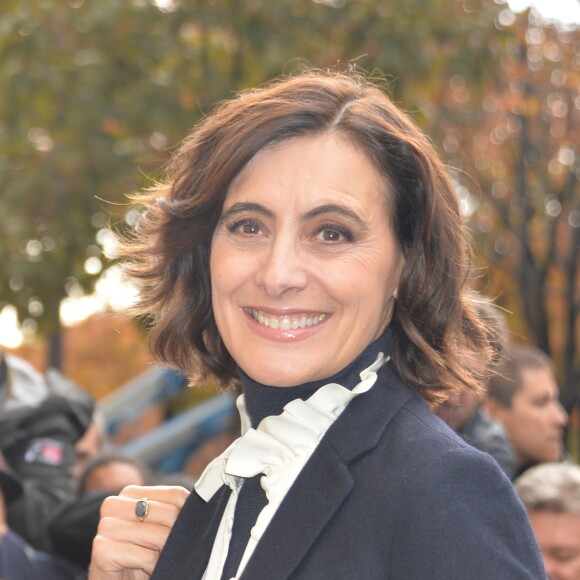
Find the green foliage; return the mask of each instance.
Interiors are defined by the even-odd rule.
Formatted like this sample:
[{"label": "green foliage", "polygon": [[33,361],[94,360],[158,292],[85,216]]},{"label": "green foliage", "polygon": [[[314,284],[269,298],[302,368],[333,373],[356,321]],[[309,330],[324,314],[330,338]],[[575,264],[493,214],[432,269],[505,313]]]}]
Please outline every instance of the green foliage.
[{"label": "green foliage", "polygon": [[[170,150],[214,104],[238,91],[305,66],[343,69],[356,66],[385,78],[395,99],[421,123],[453,166],[467,201],[476,209],[472,229],[494,273],[498,263],[508,281],[499,298],[520,315],[522,332],[549,351],[555,348],[542,324],[556,330],[565,324],[548,311],[536,312],[546,289],[541,279],[533,297],[525,294],[529,280],[515,274],[514,263],[524,263],[512,200],[519,195],[534,200],[533,228],[553,228],[543,209],[546,196],[557,196],[567,216],[578,206],[577,189],[568,190],[566,201],[559,198],[563,185],[545,166],[566,143],[577,143],[577,134],[563,132],[546,141],[547,128],[541,124],[550,95],[563,89],[552,85],[558,69],[566,69],[570,88],[570,127],[578,125],[577,28],[568,32],[576,42],[564,42],[564,33],[522,16],[515,18],[501,1],[462,0],[208,0],[3,0],[0,6],[0,301],[17,305],[21,320],[34,315],[44,333],[58,327],[58,304],[67,293],[90,290],[98,275],[84,271],[87,258],[103,259],[95,236],[107,222],[122,224],[129,209],[125,195],[147,183],[170,154]],[[524,151],[515,126],[530,121],[529,142]],[[558,254],[556,245],[545,256],[569,263],[575,261],[567,254]],[[540,158],[535,170],[522,171],[521,159]],[[506,255],[496,241],[503,236],[515,236]],[[578,368],[578,353],[566,353],[567,369]],[[533,89],[524,99],[514,94],[520,85]],[[569,295],[577,283],[575,278],[561,286]],[[508,193],[501,199],[496,195],[501,181]],[[540,50],[543,69],[533,70]],[[513,101],[517,96],[523,109],[513,112]],[[562,170],[573,178],[576,164]],[[529,244],[528,253],[547,250]],[[502,126],[510,135],[498,142]],[[520,295],[528,306],[516,310]],[[540,44],[537,29],[548,31]],[[560,60],[551,58],[560,49]]]},{"label": "green foliage", "polygon": [[[306,64],[321,67],[346,67],[353,59],[366,69],[382,69],[392,80],[395,93],[412,109],[428,107],[450,74],[464,74],[467,80],[480,82],[475,73],[489,59],[487,38],[493,31],[497,9],[473,11],[463,2],[406,0],[396,3],[373,1],[351,2],[313,2],[309,0],[283,0],[273,3],[265,0],[133,1],[98,0],[3,0],[0,17],[0,300],[17,305],[21,319],[34,315],[44,333],[58,328],[58,304],[68,291],[90,290],[97,274],[88,274],[82,266],[88,257],[101,258],[94,236],[106,221],[122,221],[127,210],[125,194],[141,186],[166,159],[168,151],[213,104],[241,88],[252,86]],[[471,46],[469,51],[455,49],[459,46]]]}]

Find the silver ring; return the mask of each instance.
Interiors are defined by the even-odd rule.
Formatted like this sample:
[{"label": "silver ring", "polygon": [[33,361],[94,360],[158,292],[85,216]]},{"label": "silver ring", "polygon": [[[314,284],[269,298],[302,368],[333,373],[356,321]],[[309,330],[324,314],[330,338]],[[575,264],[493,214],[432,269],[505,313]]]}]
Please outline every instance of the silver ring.
[{"label": "silver ring", "polygon": [[147,516],[149,512],[149,501],[147,497],[139,499],[136,503],[135,508],[135,513],[141,522],[143,522]]}]

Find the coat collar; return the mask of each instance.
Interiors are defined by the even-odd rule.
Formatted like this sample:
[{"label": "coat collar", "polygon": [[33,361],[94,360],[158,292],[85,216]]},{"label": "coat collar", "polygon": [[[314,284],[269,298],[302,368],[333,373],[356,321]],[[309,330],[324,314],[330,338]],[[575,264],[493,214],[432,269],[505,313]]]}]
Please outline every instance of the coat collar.
[{"label": "coat collar", "polygon": [[[403,382],[395,368],[391,358],[379,371],[376,385],[365,396],[354,399],[339,419],[327,432],[327,438],[343,462],[349,464],[359,456],[375,448],[378,444],[389,424],[400,408],[413,398],[421,399],[420,395]],[[362,418],[364,418],[364,428],[361,428]]]}]

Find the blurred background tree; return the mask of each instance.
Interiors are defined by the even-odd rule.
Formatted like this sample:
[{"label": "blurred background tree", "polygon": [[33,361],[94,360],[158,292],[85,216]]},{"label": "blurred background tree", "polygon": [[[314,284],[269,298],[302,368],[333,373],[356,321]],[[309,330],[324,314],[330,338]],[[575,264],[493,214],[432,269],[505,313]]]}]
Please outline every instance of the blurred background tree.
[{"label": "blurred background tree", "polygon": [[90,292],[106,267],[107,223],[119,228],[135,219],[125,194],[148,184],[175,146],[212,105],[233,93],[305,66],[344,69],[356,66],[383,78],[395,100],[430,134],[452,170],[485,268],[481,288],[512,313],[510,325],[521,339],[536,344],[556,358],[559,377],[571,403],[580,381],[578,253],[580,226],[578,190],[579,38],[578,28],[541,21],[536,13],[514,14],[501,0],[482,2],[475,0],[262,0],[68,0],[3,0],[0,9],[0,304],[14,304],[25,327],[54,337],[50,363],[59,366],[60,306],[63,298]]},{"label": "blurred background tree", "polygon": [[465,132],[458,138],[465,162],[463,167],[479,184],[465,184],[471,189],[479,192],[480,199],[472,220],[478,246],[486,261],[489,292],[513,314],[513,326],[519,335],[551,355],[557,366],[565,406],[570,409],[577,396],[580,383],[580,361],[577,347],[580,336],[580,194],[578,186],[580,167],[577,151],[580,134],[580,62],[578,30],[567,30],[544,26],[541,20],[532,16],[527,27],[517,28],[502,57],[503,76],[484,99],[479,123],[470,136]]}]

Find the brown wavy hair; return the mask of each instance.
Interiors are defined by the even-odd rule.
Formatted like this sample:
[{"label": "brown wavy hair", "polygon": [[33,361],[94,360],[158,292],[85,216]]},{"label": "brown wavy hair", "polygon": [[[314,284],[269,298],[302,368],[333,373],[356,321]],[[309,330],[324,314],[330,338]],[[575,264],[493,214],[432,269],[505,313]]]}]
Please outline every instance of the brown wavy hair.
[{"label": "brown wavy hair", "polygon": [[460,362],[460,352],[474,352],[485,358],[490,346],[486,329],[475,313],[466,294],[470,255],[455,188],[429,141],[408,116],[393,104],[381,86],[358,74],[310,71],[275,81],[259,89],[240,93],[237,97],[219,105],[183,142],[167,166],[165,179],[136,198],[145,208],[133,235],[122,243],[129,274],[139,281],[142,289],[136,312],[150,316],[152,327],[150,342],[154,354],[165,363],[182,369],[195,381],[213,374],[225,388],[237,382],[237,367],[222,341],[212,313],[209,262],[210,245],[230,184],[256,153],[268,146],[290,138],[336,132],[361,148],[386,180],[394,229],[405,260],[392,320],[392,359],[402,377],[432,403],[445,397],[449,390],[465,387],[478,390],[477,381]]}]

